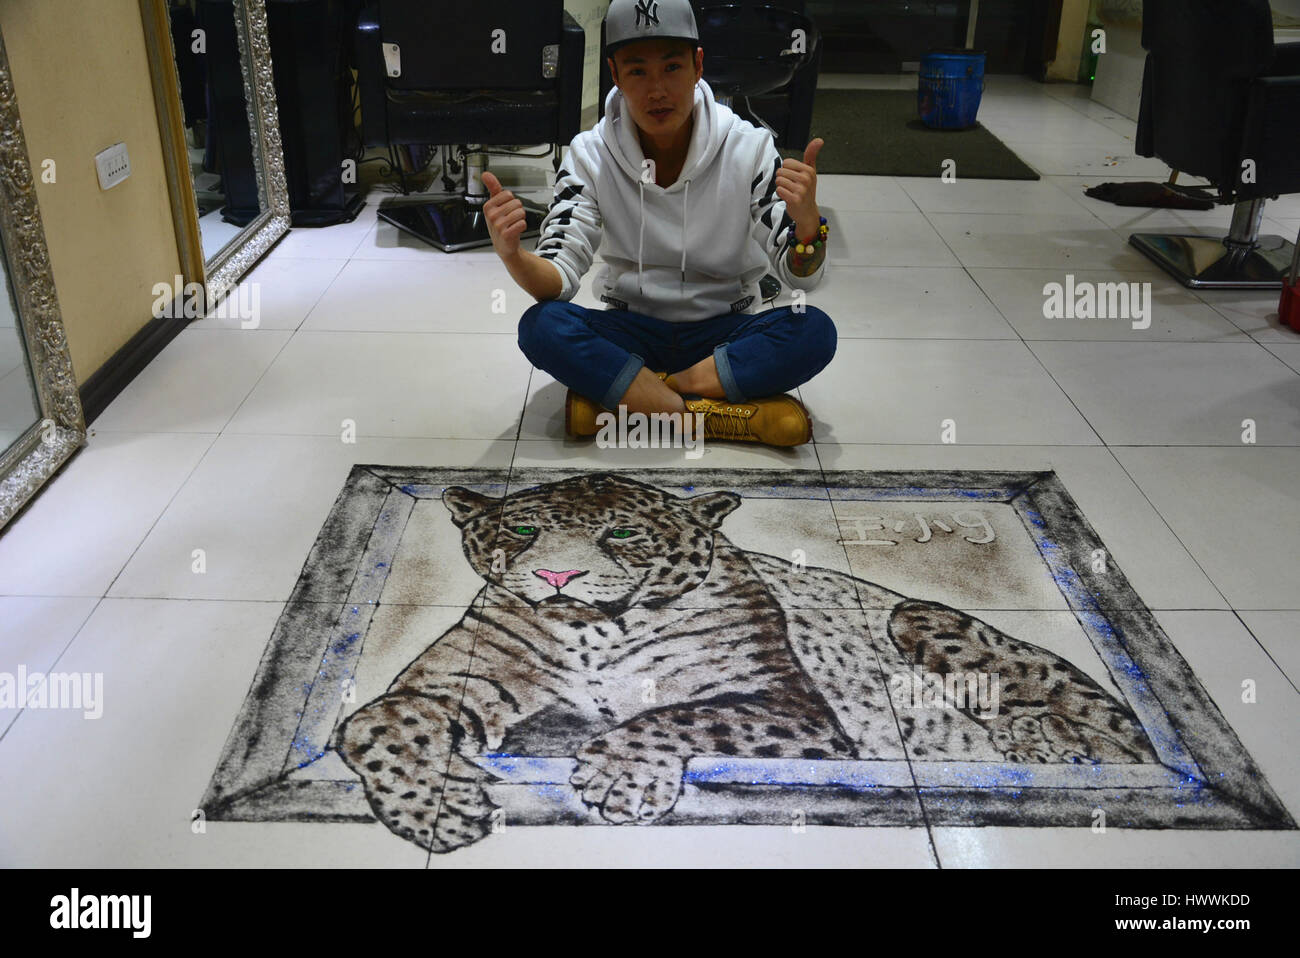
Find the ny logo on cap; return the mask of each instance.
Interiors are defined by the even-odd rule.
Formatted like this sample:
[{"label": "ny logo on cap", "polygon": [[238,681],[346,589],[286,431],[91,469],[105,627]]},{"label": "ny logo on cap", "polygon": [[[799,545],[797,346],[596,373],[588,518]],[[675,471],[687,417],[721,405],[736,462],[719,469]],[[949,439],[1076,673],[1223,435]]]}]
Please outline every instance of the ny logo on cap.
[{"label": "ny logo on cap", "polygon": [[647,27],[651,24],[659,25],[659,19],[657,13],[659,3],[652,0],[638,0],[635,10],[636,18],[635,23],[635,27],[641,27],[643,18]]}]

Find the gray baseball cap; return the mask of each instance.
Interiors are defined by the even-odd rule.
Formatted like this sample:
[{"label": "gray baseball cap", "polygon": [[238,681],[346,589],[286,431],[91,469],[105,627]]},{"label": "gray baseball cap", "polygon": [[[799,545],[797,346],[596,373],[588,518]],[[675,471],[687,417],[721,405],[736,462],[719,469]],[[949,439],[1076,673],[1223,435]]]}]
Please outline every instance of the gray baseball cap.
[{"label": "gray baseball cap", "polygon": [[611,55],[621,46],[644,39],[673,39],[694,41],[698,46],[699,36],[694,13],[688,0],[612,0],[605,19],[606,55]]}]

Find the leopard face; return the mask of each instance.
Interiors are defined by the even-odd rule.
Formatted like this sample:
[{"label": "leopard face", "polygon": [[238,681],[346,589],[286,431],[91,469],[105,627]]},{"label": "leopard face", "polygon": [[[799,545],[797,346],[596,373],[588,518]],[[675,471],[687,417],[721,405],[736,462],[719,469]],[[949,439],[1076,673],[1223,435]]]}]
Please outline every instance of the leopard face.
[{"label": "leopard face", "polygon": [[531,605],[581,603],[612,614],[635,605],[655,605],[675,598],[703,583],[712,563],[714,533],[724,517],[740,505],[740,496],[725,492],[682,498],[633,480],[607,474],[591,474],[541,486],[497,499],[458,486],[445,489],[443,499],[461,533],[466,559],[480,576]]}]

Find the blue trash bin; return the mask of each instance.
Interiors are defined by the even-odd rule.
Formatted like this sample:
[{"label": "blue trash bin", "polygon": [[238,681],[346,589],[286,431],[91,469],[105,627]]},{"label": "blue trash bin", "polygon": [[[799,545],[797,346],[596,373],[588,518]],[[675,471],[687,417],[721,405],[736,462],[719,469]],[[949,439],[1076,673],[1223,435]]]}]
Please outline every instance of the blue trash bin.
[{"label": "blue trash bin", "polygon": [[982,52],[953,51],[949,52],[932,52],[922,56],[918,89],[918,108],[921,120],[930,128],[957,131],[975,126],[984,86],[986,54]]}]

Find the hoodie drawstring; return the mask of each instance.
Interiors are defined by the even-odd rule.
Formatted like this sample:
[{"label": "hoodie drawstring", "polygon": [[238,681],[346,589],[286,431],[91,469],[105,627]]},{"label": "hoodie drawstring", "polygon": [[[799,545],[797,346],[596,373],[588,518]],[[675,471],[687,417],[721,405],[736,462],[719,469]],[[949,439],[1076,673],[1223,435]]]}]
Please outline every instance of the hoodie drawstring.
[{"label": "hoodie drawstring", "polygon": [[689,205],[689,190],[690,180],[686,178],[684,196],[681,246],[682,244],[681,279],[681,286],[683,293],[684,291],[686,256],[686,242],[687,220]]},{"label": "hoodie drawstring", "polygon": [[[638,293],[644,295],[642,278],[643,270],[644,238],[645,221],[644,208],[644,188],[645,184],[643,180],[639,182],[640,206],[640,221],[638,255]],[[683,213],[681,235],[682,256],[681,263],[681,287],[684,293],[686,257],[686,243],[689,202],[689,188],[691,180],[686,178],[684,192]]]}]

